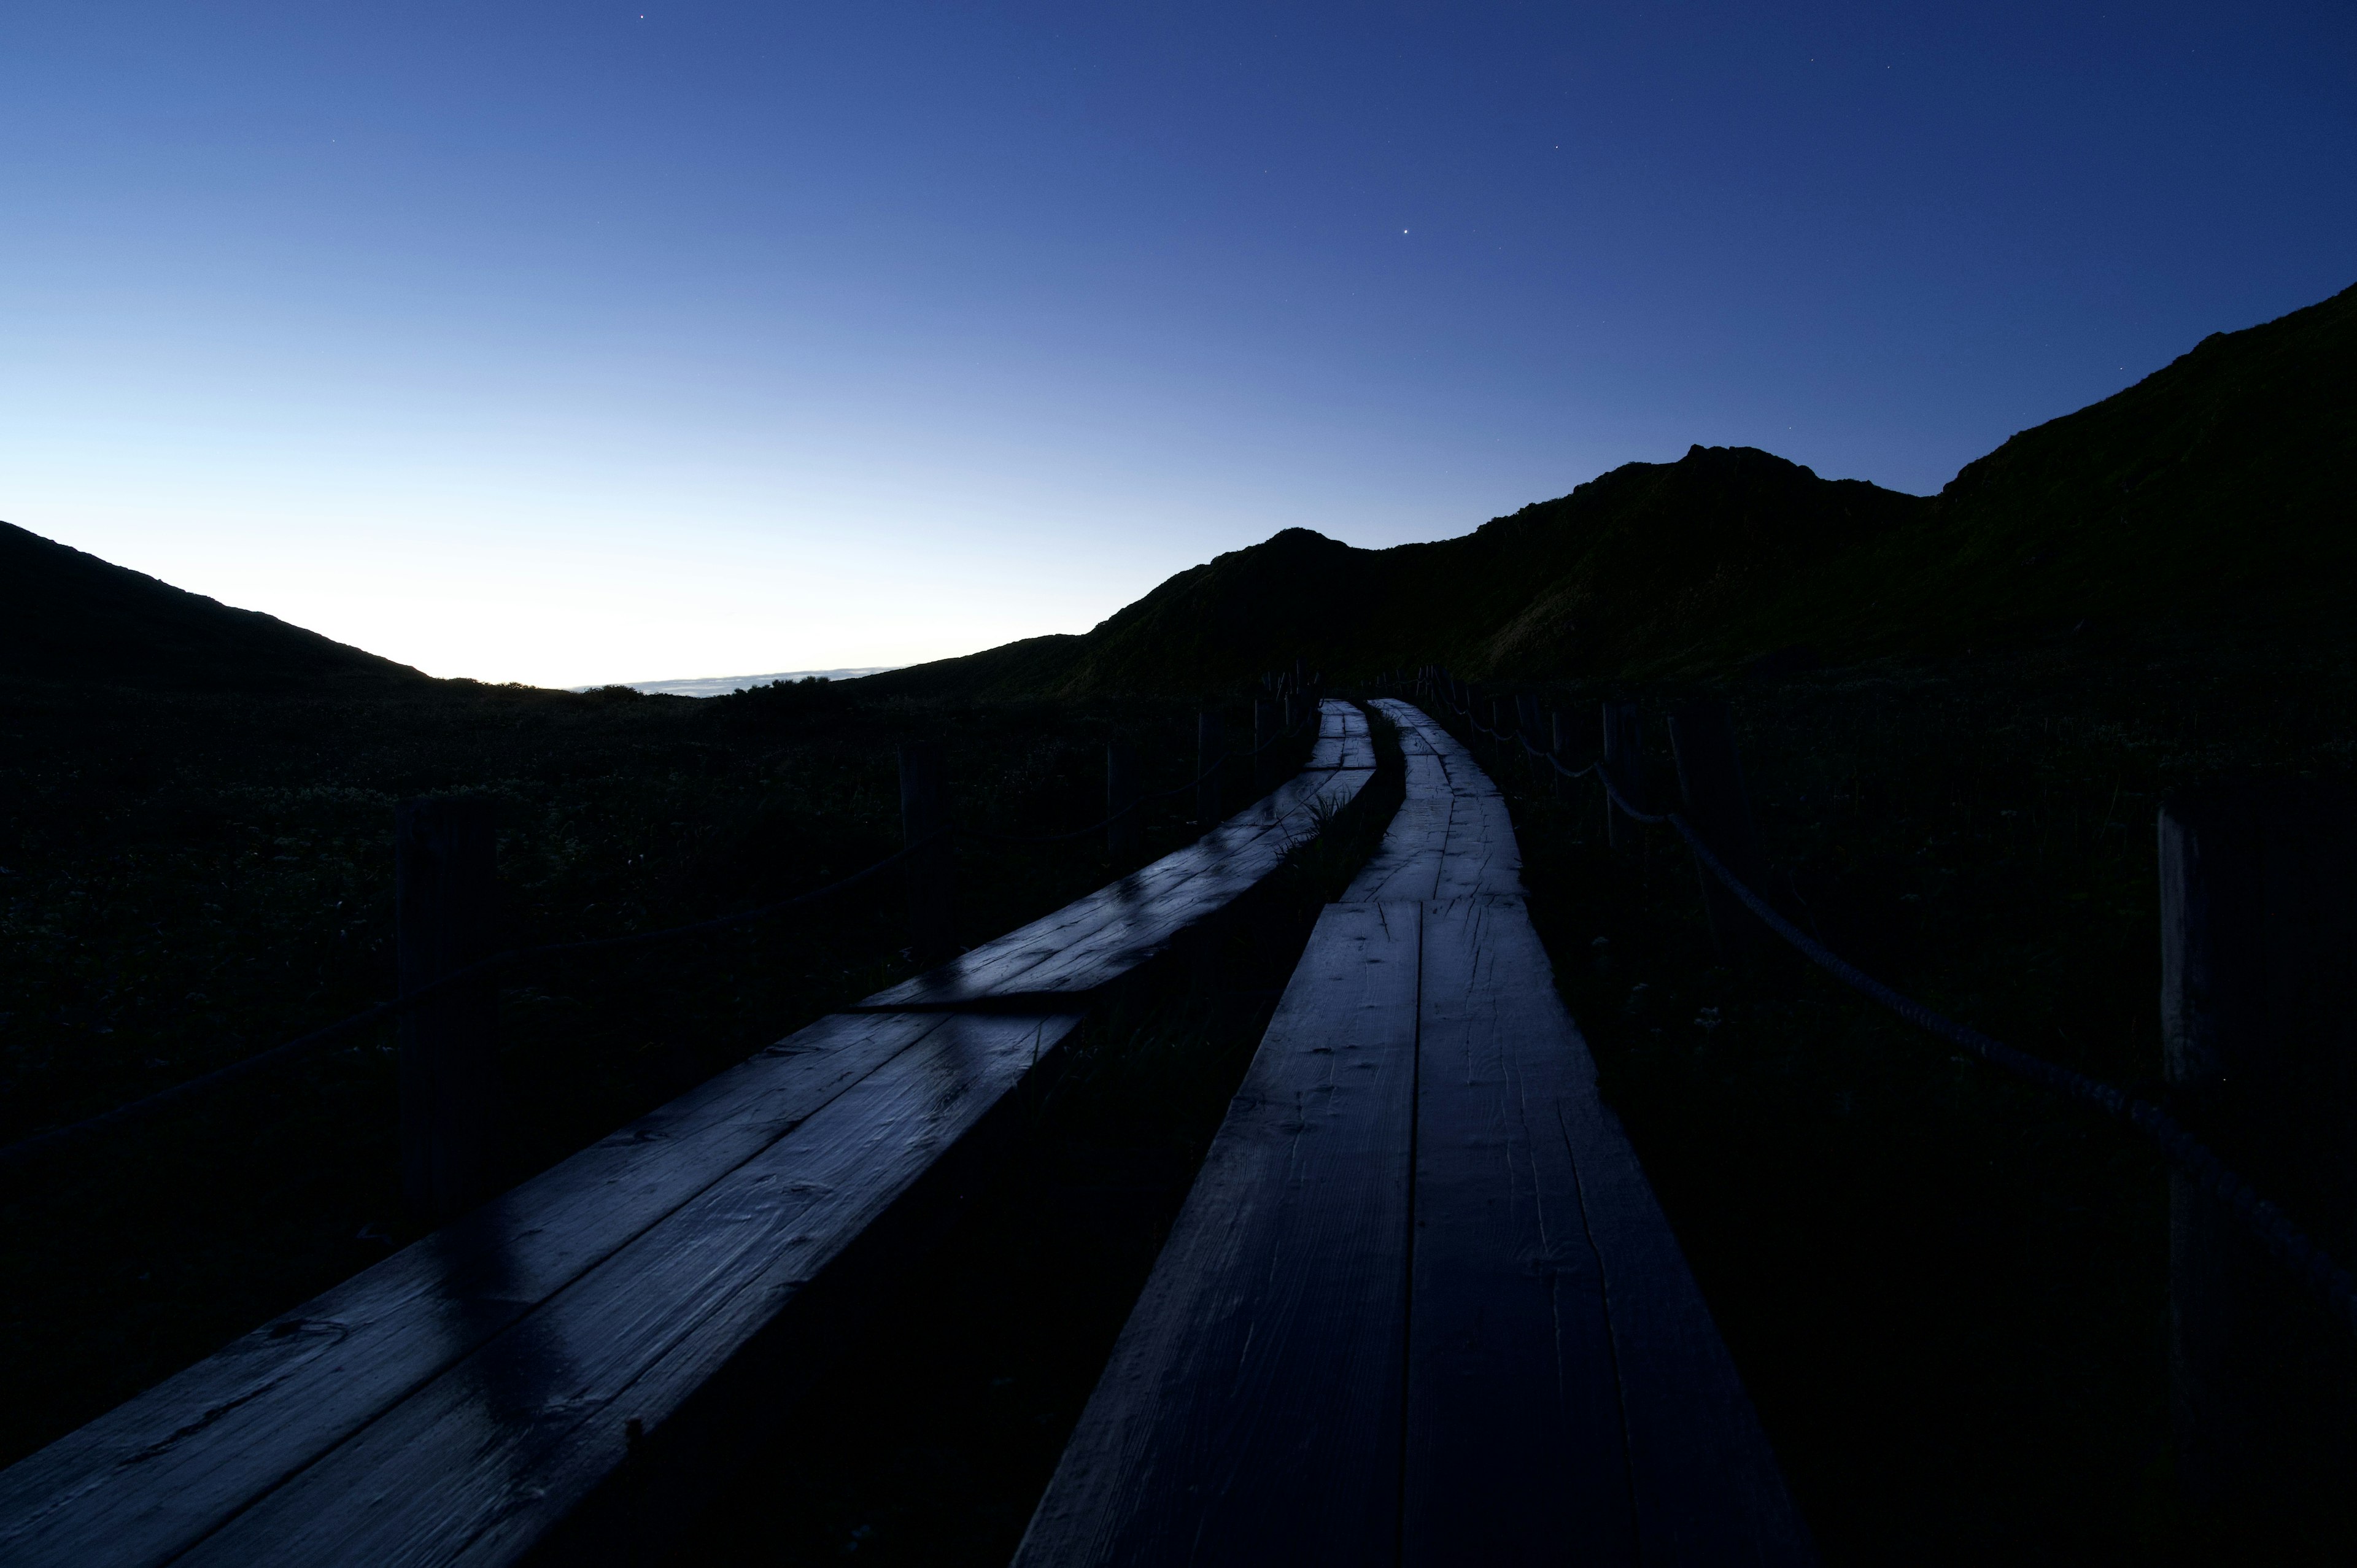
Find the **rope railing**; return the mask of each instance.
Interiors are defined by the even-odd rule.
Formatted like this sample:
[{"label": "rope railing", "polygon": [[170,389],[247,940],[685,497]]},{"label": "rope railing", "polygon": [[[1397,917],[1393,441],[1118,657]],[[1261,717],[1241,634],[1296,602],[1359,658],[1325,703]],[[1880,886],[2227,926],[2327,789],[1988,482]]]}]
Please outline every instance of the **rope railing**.
[{"label": "rope railing", "polygon": [[1472,728],[1494,740],[1519,739],[1527,757],[1546,759],[1564,779],[1595,774],[1612,806],[1636,823],[1669,826],[1691,847],[1698,864],[1776,935],[1833,977],[1913,1025],[2018,1078],[2040,1085],[2135,1127],[2159,1148],[2165,1158],[2225,1207],[2269,1253],[2319,1294],[2343,1326],[2357,1333],[2357,1279],[2162,1107],[2108,1083],[2010,1047],[1940,1014],[1868,975],[1796,927],[1726,866],[1681,812],[1647,813],[1628,801],[1598,762],[1575,771],[1521,736],[1510,736],[1491,729],[1443,691],[1441,702]]},{"label": "rope railing", "polygon": [[503,950],[456,970],[399,995],[235,1062],[91,1116],[0,1147],[0,1170],[14,1168],[95,1136],[135,1125],[167,1110],[301,1059],[364,1027],[396,1018],[443,994],[520,963],[593,952],[609,952],[721,931],[782,915],[847,891],[950,836],[1012,845],[1040,845],[1074,840],[1102,832],[1145,805],[1196,789],[1232,759],[1254,757],[1321,719],[1314,704],[1297,722],[1249,751],[1226,750],[1193,779],[1170,789],[1140,796],[1106,819],[1073,832],[1036,837],[999,835],[966,828],[942,828],[841,879],[819,888],[745,911],[651,931],[533,945]]}]

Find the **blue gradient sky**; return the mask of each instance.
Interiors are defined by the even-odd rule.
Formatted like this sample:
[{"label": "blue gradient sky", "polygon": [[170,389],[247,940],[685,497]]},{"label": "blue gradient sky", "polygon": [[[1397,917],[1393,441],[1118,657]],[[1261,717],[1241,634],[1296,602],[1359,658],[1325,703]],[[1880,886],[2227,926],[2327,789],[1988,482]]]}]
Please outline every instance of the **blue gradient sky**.
[{"label": "blue gradient sky", "polygon": [[2357,6],[2108,6],[1383,5],[120,5],[80,0],[0,9],[0,518],[440,673],[565,683],[916,660],[1092,623],[1172,572],[1297,523],[1368,546],[1451,535],[1626,461],[1674,459],[1691,443],[1757,445],[1835,475],[1928,492],[2013,432],[2109,394],[2216,331],[2265,320],[2357,282]]}]

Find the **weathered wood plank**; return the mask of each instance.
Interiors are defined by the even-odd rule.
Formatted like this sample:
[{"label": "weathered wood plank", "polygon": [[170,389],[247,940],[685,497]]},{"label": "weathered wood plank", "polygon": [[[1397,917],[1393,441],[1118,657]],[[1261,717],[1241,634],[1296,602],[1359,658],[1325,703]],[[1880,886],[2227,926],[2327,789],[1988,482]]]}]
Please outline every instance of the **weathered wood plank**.
[{"label": "weathered wood plank", "polygon": [[1464,897],[1519,897],[1523,890],[1519,876],[1521,858],[1509,811],[1502,796],[1468,751],[1432,721],[1418,714],[1449,774],[1451,794],[1448,846],[1435,896],[1443,899]]},{"label": "weathered wood plank", "polygon": [[637,1444],[680,1442],[664,1425],[711,1378],[792,1311],[800,1296],[1078,1026],[1070,1016],[954,1015],[813,1114],[795,1137],[774,1142],[537,1309],[522,1317],[178,1560],[194,1565],[511,1562],[612,1477]]},{"label": "weathered wood plank", "polygon": [[1435,896],[1446,851],[1451,806],[1447,767],[1421,728],[1399,722],[1391,706],[1378,703],[1394,719],[1405,768],[1405,796],[1381,844],[1344,895],[1344,902],[1431,898]]},{"label": "weathered wood plank", "polygon": [[1583,1043],[1556,1104],[1564,1143],[1577,1163],[1587,1230],[1602,1270],[1629,1448],[1629,1472],[1641,1558],[1647,1564],[1809,1564],[1817,1558],[1748,1395],[1674,1234],[1616,1117],[1596,1093],[1592,1063]]},{"label": "weathered wood plank", "polygon": [[1205,1563],[1362,1564],[1391,1560],[1397,1529],[1418,908],[1406,904],[1330,906],[1323,914],[1145,1291],[1083,1414],[1016,1559],[1019,1565]]},{"label": "weathered wood plank", "polygon": [[1079,996],[1101,989],[1161,953],[1189,927],[1225,905],[1275,867],[1297,837],[1310,832],[1314,808],[1338,809],[1355,798],[1372,777],[1373,755],[1364,715],[1346,703],[1326,702],[1318,755],[1337,761],[1313,767],[1184,848],[1038,921],[862,1001],[861,1007],[880,1010],[940,1007],[1050,995]]},{"label": "weathered wood plank", "polygon": [[205,1359],[0,1474],[0,1558],[13,1564],[162,1563],[542,1303],[889,1060],[944,1026],[944,1015],[825,1017]]},{"label": "weathered wood plank", "polygon": [[1304,768],[1308,771],[1341,768],[1373,768],[1375,758],[1367,716],[1356,705],[1336,699],[1323,699],[1320,703],[1320,732]]},{"label": "weathered wood plank", "polygon": [[[1419,1102],[1420,1171],[1417,1261],[1404,1538],[1427,1561],[1464,1560],[1448,1547],[1449,1530],[1480,1539],[1488,1527],[1448,1510],[1484,1497],[1494,1509],[1523,1497],[1523,1543],[1493,1530],[1474,1559],[1501,1562],[1547,1556],[1551,1527],[1610,1559],[1629,1535],[1615,1530],[1604,1490],[1569,1478],[1593,1462],[1591,1422],[1601,1410],[1592,1294],[1599,1280],[1620,1410],[1636,1553],[1644,1563],[1813,1563],[1813,1551],[1727,1349],[1625,1134],[1595,1091],[1593,1061],[1553,985],[1551,965],[1518,897],[1491,897],[1426,905],[1424,955],[1427,1004],[1419,1042],[1419,1073],[1434,1087]],[[1448,768],[1452,816],[1440,887],[1519,892],[1520,857],[1502,800],[1469,754],[1416,709],[1393,719],[1425,735]],[[1489,1428],[1469,1423],[1491,1396],[1499,1423],[1523,1427],[1524,1456],[1489,1452]],[[1554,1403],[1512,1393],[1514,1362],[1535,1382],[1546,1359],[1555,1362]],[[1501,1245],[1519,1266],[1548,1269],[1549,1315],[1535,1311],[1536,1282],[1501,1273]],[[1534,1487],[1507,1485],[1534,1452],[1547,1452],[1559,1478]],[[1583,1250],[1560,1203],[1567,1163],[1576,1178]],[[1534,1131],[1550,1109],[1556,1123],[1554,1141]]]},{"label": "weathered wood plank", "polygon": [[1229,903],[1275,868],[1297,838],[1309,832],[1309,801],[1323,799],[1338,809],[1361,792],[1372,773],[1354,769],[1324,775],[1281,807],[1258,806],[1186,848],[1053,914],[932,971],[863,1000],[861,1008],[892,1010],[1063,995],[1076,1000],[1104,987],[1161,953],[1188,928]]},{"label": "weathered wood plank", "polygon": [[[1393,712],[1408,760],[1408,800],[1353,890],[1423,890],[1421,903],[1345,903],[1327,910],[1156,1273],[1033,1521],[1021,1564],[1179,1562],[1807,1563],[1813,1554],[1739,1380],[1628,1143],[1595,1092],[1593,1061],[1553,985],[1551,966],[1519,897],[1519,856],[1501,800],[1469,756],[1416,711]],[[1303,1206],[1357,1189],[1321,1181],[1284,1136],[1308,1122],[1263,1123],[1305,1044],[1339,1060],[1356,1045],[1414,1062],[1410,1112],[1371,1096],[1324,1103],[1316,1149],[1347,1150],[1364,1173],[1413,1151],[1411,1247],[1395,1260],[1343,1249],[1339,1265],[1354,1296],[1330,1314],[1351,1358],[1304,1327],[1306,1314],[1271,1317],[1255,1290],[1294,1303],[1333,1241]],[[1331,1450],[1324,1417],[1383,1360],[1361,1328],[1379,1294],[1365,1266],[1399,1268],[1405,1310],[1390,1371],[1403,1402]],[[1413,1008],[1395,940],[1416,918]],[[1351,948],[1375,929],[1394,941],[1376,965]],[[1330,1221],[1340,1235],[1362,1218],[1355,1208]]]},{"label": "weathered wood plank", "polygon": [[1351,898],[1508,897],[1521,894],[1519,850],[1503,797],[1472,757],[1452,736],[1414,705],[1396,699],[1380,699],[1376,704],[1396,726],[1407,768],[1407,796],[1383,845],[1345,897]]},{"label": "weathered wood plank", "polygon": [[1587,1069],[1587,1054],[1552,986],[1551,971],[1518,899],[1463,899],[1426,905],[1422,949],[1414,1239],[1400,1562],[1408,1564],[1635,1562],[1638,1546],[1602,1269],[1587,1230],[1576,1160],[1563,1135],[1556,1108]]}]

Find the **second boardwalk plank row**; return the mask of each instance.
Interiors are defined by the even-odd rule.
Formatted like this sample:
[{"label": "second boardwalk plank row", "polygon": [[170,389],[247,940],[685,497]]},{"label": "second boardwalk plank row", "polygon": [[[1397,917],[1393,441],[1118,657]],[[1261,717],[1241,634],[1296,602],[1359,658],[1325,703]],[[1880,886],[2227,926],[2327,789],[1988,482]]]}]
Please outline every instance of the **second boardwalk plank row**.
[{"label": "second boardwalk plank row", "polygon": [[1810,1563],[1814,1553],[1707,1309],[1619,1124],[1596,1093],[1592,1059],[1561,1002],[1519,895],[1518,860],[1501,798],[1462,747],[1415,708],[1385,703],[1409,757],[1409,800],[1345,902],[1327,908],[1152,1277],[1075,1432],[1017,1556],[1022,1568],[1093,1564]]},{"label": "second boardwalk plank row", "polygon": [[1390,1561],[1396,1523],[1406,1305],[1419,906],[1329,906],[1034,1520],[1018,1563],[1068,1564],[1256,1562],[1368,1563]]}]

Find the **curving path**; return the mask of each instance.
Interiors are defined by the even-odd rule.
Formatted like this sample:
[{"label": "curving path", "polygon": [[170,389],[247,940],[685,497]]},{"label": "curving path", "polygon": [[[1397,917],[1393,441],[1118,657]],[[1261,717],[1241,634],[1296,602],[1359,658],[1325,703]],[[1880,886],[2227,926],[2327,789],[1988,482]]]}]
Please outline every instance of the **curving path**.
[{"label": "curving path", "polygon": [[1502,799],[1466,750],[1415,707],[1386,701],[1407,756],[1408,796],[1376,857],[1321,920],[1017,1556],[1021,1568],[1092,1564],[1805,1563],[1814,1555],[1739,1380],[1624,1133],[1596,1093],[1593,1065],[1522,905],[1518,855]]}]

